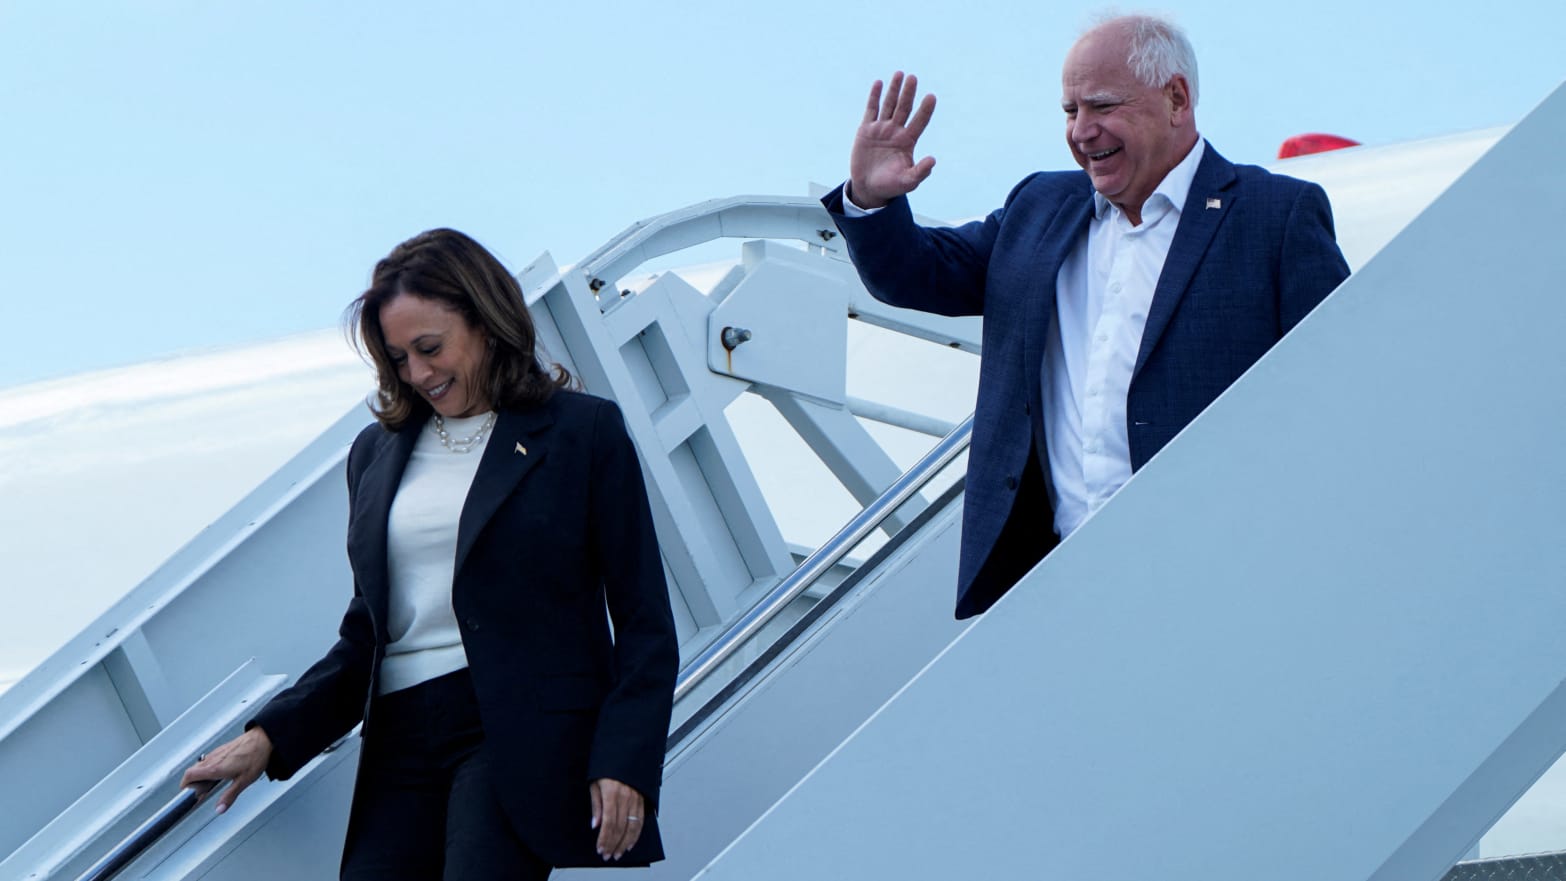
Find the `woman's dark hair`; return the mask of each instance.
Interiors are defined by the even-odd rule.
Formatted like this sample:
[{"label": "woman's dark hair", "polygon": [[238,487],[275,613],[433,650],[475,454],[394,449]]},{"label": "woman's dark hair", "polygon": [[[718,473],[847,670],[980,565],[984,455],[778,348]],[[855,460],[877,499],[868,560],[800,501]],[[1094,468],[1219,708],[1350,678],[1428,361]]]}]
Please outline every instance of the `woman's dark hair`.
[{"label": "woman's dark hair", "polygon": [[493,255],[464,233],[445,228],[426,231],[398,245],[375,266],[370,287],[350,304],[344,315],[345,327],[356,347],[376,368],[378,392],[371,411],[387,430],[397,430],[413,422],[423,422],[432,407],[398,376],[398,369],[387,350],[380,322],[381,308],[398,295],[406,294],[451,308],[487,340],[487,358],[477,382],[494,408],[534,406],[548,399],[556,389],[571,385],[571,375],[558,363],[548,370],[538,356],[535,329],[517,281]]}]

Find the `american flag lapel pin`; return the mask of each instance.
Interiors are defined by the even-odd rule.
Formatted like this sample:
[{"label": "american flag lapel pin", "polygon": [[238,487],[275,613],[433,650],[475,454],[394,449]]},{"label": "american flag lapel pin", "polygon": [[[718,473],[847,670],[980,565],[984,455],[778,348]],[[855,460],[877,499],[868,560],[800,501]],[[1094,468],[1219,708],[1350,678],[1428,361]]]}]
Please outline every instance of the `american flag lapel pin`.
[{"label": "american flag lapel pin", "polygon": [[519,454],[526,455],[528,450],[519,442],[515,445],[515,452]]},{"label": "american flag lapel pin", "polygon": [[1206,199],[1206,209],[1221,209],[1221,199],[1214,197],[1210,197]]}]

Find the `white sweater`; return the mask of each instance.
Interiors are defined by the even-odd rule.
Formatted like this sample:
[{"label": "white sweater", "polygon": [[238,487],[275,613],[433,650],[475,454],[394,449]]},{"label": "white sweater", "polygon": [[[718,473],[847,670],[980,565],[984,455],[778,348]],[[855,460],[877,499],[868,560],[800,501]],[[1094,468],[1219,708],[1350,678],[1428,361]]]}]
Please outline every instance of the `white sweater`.
[{"label": "white sweater", "polygon": [[[466,453],[454,453],[441,445],[432,417],[420,433],[390,510],[388,526],[388,563],[390,586],[388,613],[389,644],[380,671],[379,694],[391,693],[468,666],[452,604],[452,592],[458,525],[463,506],[490,434]],[[473,417],[445,420],[446,433],[454,439],[471,437],[491,415],[486,413]]]}]

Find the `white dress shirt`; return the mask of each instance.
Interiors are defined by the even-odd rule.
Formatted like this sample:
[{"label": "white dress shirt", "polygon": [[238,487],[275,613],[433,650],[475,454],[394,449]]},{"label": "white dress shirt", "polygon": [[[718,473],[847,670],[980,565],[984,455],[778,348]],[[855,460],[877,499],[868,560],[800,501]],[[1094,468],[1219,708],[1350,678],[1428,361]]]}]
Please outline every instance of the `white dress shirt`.
[{"label": "white dress shirt", "polygon": [[1133,226],[1121,210],[1095,191],[1093,216],[1086,236],[1075,244],[1060,269],[1056,286],[1056,315],[1046,340],[1041,388],[1055,531],[1064,539],[1132,477],[1126,399],[1150,306],[1204,147],[1199,137],[1195,146],[1163,180],[1141,208],[1141,225]]},{"label": "white dress shirt", "polygon": [[[1064,539],[1131,478],[1127,405],[1128,391],[1153,295],[1178,225],[1180,214],[1205,149],[1199,135],[1193,149],[1163,180],[1141,208],[1142,224],[1133,226],[1121,210],[1095,191],[1094,212],[1087,235],[1075,243],[1060,269],[1056,286],[1056,316],[1049,329],[1042,371],[1042,414],[1047,443],[1050,498],[1055,512],[1054,531]],[[850,200],[845,186],[844,211],[847,216],[865,216],[881,209],[862,209]]]}]

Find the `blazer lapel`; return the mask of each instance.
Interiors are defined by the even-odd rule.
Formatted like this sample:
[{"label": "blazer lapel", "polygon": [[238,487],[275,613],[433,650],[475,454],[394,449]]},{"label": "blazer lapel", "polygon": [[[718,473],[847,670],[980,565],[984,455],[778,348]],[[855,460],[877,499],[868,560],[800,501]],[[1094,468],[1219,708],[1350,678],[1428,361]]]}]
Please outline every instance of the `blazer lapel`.
[{"label": "blazer lapel", "polygon": [[[1023,363],[1027,372],[1026,385],[1029,401],[1036,403],[1041,400],[1042,368],[1048,331],[1055,318],[1056,286],[1061,266],[1086,231],[1093,212],[1092,189],[1084,173],[1079,191],[1063,201],[1040,236],[1038,258],[1029,264],[1040,276],[1032,289],[1042,291],[1042,295],[1028,298],[1025,306]],[[1040,411],[1042,407],[1034,406],[1031,410]]]},{"label": "blazer lapel", "polygon": [[386,627],[389,590],[388,554],[388,531],[389,511],[422,426],[421,424],[407,426],[382,440],[374,459],[366,468],[356,487],[355,514],[349,536],[349,550],[360,578],[359,586],[370,608],[372,620],[379,629]]},{"label": "blazer lapel", "polygon": [[548,435],[544,430],[554,421],[545,404],[526,410],[501,410],[469,491],[460,517],[454,570],[454,575],[460,573],[467,557],[483,528],[519,483],[544,457],[547,451]]},{"label": "blazer lapel", "polygon": [[1151,302],[1132,377],[1137,376],[1169,323],[1235,197],[1233,193],[1223,193],[1236,179],[1232,164],[1219,155],[1210,144],[1205,144],[1205,152],[1193,180]]}]

